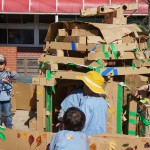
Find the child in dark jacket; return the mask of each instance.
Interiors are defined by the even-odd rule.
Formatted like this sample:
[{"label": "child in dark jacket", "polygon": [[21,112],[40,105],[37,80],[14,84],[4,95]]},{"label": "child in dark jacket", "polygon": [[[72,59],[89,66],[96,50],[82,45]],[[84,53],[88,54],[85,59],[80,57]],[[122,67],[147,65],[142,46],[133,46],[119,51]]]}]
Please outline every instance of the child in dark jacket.
[{"label": "child in dark jacket", "polygon": [[85,123],[85,115],[82,111],[77,108],[73,107],[70,107],[65,113],[63,117],[64,130],[60,131],[54,135],[50,143],[50,145],[49,150],[89,150],[89,143],[88,138],[84,133],[80,132],[83,128]]}]

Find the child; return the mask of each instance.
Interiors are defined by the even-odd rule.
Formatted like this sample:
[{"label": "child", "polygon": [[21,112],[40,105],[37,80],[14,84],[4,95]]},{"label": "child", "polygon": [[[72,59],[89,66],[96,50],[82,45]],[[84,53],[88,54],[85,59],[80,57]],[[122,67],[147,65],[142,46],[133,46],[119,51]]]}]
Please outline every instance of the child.
[{"label": "child", "polygon": [[6,127],[8,128],[12,128],[12,122],[11,105],[11,100],[12,86],[12,82],[16,81],[16,80],[18,76],[19,75],[15,72],[17,71],[12,71],[8,68],[6,68],[6,62],[7,64],[6,57],[2,55],[0,55],[0,125],[2,125],[2,109],[4,110],[5,122]]},{"label": "child", "polygon": [[54,135],[51,141],[50,145],[49,150],[89,150],[88,138],[85,134],[80,132],[83,128],[85,123],[85,115],[82,111],[77,108],[73,107],[70,107],[65,113],[63,117],[64,129],[65,130],[60,131]]},{"label": "child", "polygon": [[104,85],[105,81],[103,77],[98,73],[94,71],[89,71],[83,76],[77,76],[76,78],[81,80],[84,82],[84,86],[82,89],[78,89],[74,91],[68,96],[65,98],[61,104],[61,109],[58,118],[59,122],[63,116],[64,112],[70,107],[76,107],[83,111],[86,117],[86,120],[85,125],[82,131],[80,131],[84,133],[87,135],[94,135],[99,134],[106,133],[106,128],[107,108],[107,103],[105,99],[106,94],[104,89]]}]

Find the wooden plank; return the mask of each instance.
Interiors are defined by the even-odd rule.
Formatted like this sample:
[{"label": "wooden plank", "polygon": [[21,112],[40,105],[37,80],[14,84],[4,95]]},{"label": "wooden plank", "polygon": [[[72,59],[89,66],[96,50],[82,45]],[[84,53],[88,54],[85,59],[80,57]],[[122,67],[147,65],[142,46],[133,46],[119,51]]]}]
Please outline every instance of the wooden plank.
[{"label": "wooden plank", "polygon": [[41,85],[37,85],[37,131],[44,131],[45,127],[45,117],[44,119],[45,115],[44,116],[45,112],[46,111],[42,111],[45,109],[45,87]]}]

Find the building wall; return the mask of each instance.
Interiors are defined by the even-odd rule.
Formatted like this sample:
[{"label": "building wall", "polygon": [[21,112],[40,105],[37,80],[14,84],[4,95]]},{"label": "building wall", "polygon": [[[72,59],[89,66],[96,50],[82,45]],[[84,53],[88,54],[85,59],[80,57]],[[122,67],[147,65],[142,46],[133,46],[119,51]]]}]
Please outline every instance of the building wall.
[{"label": "building wall", "polygon": [[17,70],[17,47],[4,46],[0,46],[0,54],[3,54],[7,59],[7,67],[8,67],[12,70]]},{"label": "building wall", "polygon": [[17,69],[20,76],[20,78],[25,79],[25,78],[29,78],[31,79],[32,77],[37,75],[39,70],[39,68],[38,59],[43,52],[43,48],[39,47],[18,47],[17,52]]}]

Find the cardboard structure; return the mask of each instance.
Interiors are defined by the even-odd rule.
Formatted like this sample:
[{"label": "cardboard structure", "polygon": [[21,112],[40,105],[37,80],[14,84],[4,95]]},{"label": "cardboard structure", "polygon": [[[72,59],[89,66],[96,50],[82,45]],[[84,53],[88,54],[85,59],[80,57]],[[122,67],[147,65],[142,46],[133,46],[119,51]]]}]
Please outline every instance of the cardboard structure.
[{"label": "cardboard structure", "polygon": [[[132,149],[145,149],[150,147],[150,137],[137,137],[137,119],[136,121],[137,102],[135,98],[132,98],[133,102],[129,101],[127,104],[128,95],[132,95],[136,88],[140,86],[148,80],[150,61],[150,54],[147,45],[148,32],[147,34],[144,29],[135,24],[127,24],[127,18],[123,14],[124,10],[134,11],[138,9],[136,4],[123,4],[125,5],[109,6],[102,6],[95,8],[85,9],[81,10],[81,16],[104,15],[104,23],[91,23],[74,21],[68,22],[59,22],[51,24],[49,27],[45,41],[46,43],[44,49],[45,54],[41,55],[38,60],[40,65],[39,75],[33,78],[32,81],[33,86],[36,86],[36,106],[37,116],[29,121],[29,131],[9,130],[3,131],[8,139],[12,136],[15,136],[14,141],[19,146],[21,144],[29,147],[22,147],[26,149],[38,149],[45,149],[53,134],[51,133],[58,131],[55,126],[60,105],[63,99],[74,89],[82,86],[82,82],[76,79],[76,75],[83,75],[90,70],[94,70],[104,76],[107,82],[106,87],[107,97],[106,99],[109,107],[107,117],[107,134],[90,137],[90,150],[109,149],[111,150],[116,149],[120,150],[123,149],[127,150]],[[0,143],[0,149],[9,149],[8,143],[13,141],[6,141]],[[44,144],[37,144],[38,140],[34,140],[40,136]],[[126,117],[123,107],[129,105],[126,110],[127,114]],[[20,108],[27,107],[24,105],[19,105]],[[123,131],[123,127],[127,129],[127,132]],[[123,123],[124,119],[126,123],[124,127]],[[15,143],[12,149],[16,149]],[[34,87],[30,90],[34,91]],[[123,135],[123,133],[127,134],[129,135]]]},{"label": "cardboard structure", "polygon": [[[54,134],[54,133],[47,132],[33,131],[28,131],[12,130],[14,131],[8,130],[4,130],[6,131],[2,131],[2,132],[5,136],[7,140],[7,144],[6,145],[6,141],[0,140],[0,149],[3,150],[19,150],[17,149],[26,150],[48,150],[48,147],[51,139]],[[149,138],[140,138],[133,136],[122,135],[106,134],[101,134],[103,135],[98,135],[93,137],[89,137],[89,140],[90,150],[97,150],[101,149],[112,150],[123,150],[136,149],[145,150],[149,149],[149,146],[150,142]],[[12,138],[13,136],[13,140]]]}]

